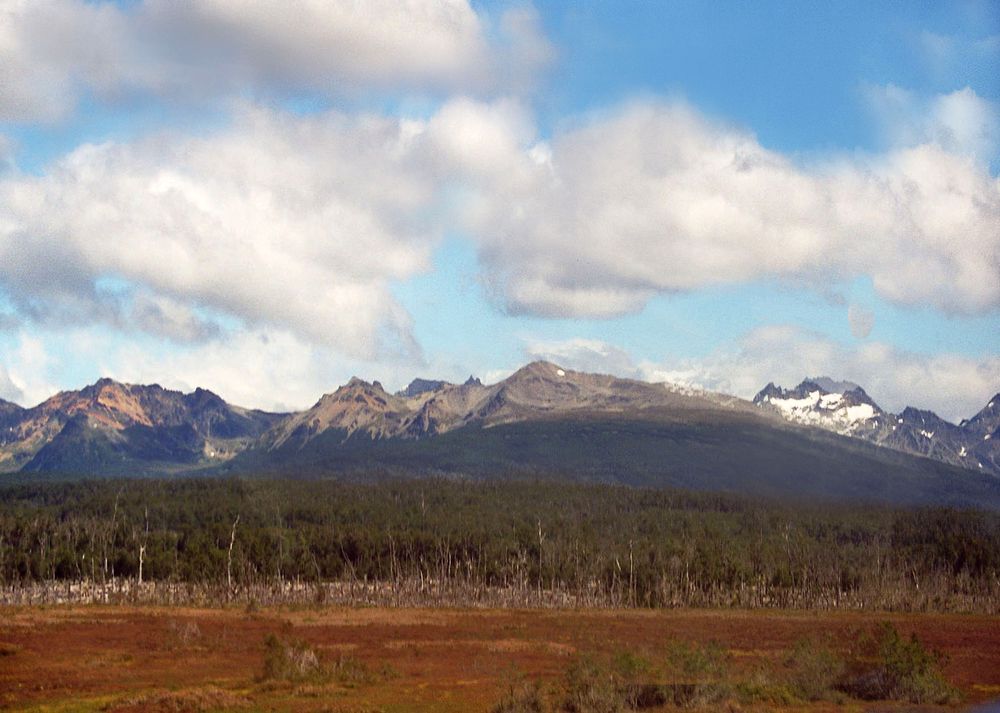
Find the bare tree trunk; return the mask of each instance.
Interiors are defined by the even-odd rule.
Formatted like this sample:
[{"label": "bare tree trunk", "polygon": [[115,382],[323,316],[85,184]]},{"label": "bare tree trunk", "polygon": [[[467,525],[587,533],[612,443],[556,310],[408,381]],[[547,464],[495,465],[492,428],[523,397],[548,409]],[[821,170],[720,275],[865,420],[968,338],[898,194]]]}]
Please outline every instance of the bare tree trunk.
[{"label": "bare tree trunk", "polygon": [[233,524],[231,532],[231,539],[228,551],[227,562],[227,596],[232,594],[232,590],[231,564],[232,558],[232,553],[235,541],[235,532],[241,516],[238,514]]},{"label": "bare tree trunk", "polygon": [[138,580],[138,584],[141,585],[143,581],[143,574],[144,556],[148,539],[149,533],[148,508],[144,508],[145,528],[143,540],[139,547],[139,555]]}]

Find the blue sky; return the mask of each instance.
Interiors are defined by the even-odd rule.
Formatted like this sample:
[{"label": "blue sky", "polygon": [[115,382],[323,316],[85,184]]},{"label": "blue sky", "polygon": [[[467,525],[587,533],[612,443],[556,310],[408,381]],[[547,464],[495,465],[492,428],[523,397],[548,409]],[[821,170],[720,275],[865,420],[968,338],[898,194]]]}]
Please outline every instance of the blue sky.
[{"label": "blue sky", "polygon": [[0,397],[28,404],[103,376],[188,389],[203,385],[242,405],[300,409],[354,374],[398,388],[414,377],[497,379],[531,358],[652,380],[674,380],[748,396],[769,381],[787,384],[823,374],[860,382],[887,408],[931,407],[952,420],[975,413],[1000,386],[1000,3],[467,3],[364,4],[257,3],[255,11],[223,2],[58,2],[5,6],[9,35],[0,42],[0,187]]}]

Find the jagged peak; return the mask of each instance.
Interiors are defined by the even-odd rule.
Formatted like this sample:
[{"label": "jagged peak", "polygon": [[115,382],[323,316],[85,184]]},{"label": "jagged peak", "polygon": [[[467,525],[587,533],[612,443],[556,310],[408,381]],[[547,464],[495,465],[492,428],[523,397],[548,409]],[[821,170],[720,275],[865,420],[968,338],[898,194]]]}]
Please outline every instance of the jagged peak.
[{"label": "jagged peak", "polygon": [[446,386],[450,385],[448,381],[440,380],[426,379],[417,377],[413,379],[406,388],[398,392],[397,395],[410,398],[418,396],[425,393],[436,391]]},{"label": "jagged peak", "polygon": [[106,388],[125,388],[127,385],[112,378],[108,377],[101,377],[92,384],[80,391],[100,391]]},{"label": "jagged peak", "polygon": [[923,424],[929,421],[934,422],[939,422],[944,421],[935,412],[928,410],[907,406],[902,411],[899,415],[905,422],[913,422],[918,421]]},{"label": "jagged peak", "polygon": [[471,386],[483,386],[481,380],[477,377],[470,375],[468,379],[462,385],[468,387]]},{"label": "jagged peak", "polygon": [[819,376],[815,377],[807,377],[806,381],[808,381],[815,384],[828,393],[847,393],[861,388],[857,383],[846,380],[837,380],[827,376]]}]

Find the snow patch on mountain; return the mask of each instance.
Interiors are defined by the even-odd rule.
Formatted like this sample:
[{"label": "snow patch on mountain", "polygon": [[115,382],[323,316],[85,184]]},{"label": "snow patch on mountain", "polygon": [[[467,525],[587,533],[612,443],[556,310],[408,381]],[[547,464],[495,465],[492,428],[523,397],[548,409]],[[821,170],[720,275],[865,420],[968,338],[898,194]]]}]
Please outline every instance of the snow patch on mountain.
[{"label": "snow patch on mountain", "polygon": [[813,382],[805,382],[796,389],[789,392],[775,388],[764,390],[754,401],[759,406],[770,407],[792,422],[823,427],[847,435],[866,427],[868,422],[880,415],[872,403],[859,402],[856,391],[850,391],[844,394],[826,392]]}]

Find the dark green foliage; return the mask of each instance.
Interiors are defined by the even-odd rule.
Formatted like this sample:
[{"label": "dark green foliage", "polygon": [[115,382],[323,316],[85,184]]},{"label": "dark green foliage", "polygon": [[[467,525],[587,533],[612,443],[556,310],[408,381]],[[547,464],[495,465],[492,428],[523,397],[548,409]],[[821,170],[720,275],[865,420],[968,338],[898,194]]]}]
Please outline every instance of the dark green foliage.
[{"label": "dark green foliage", "polygon": [[1000,481],[991,476],[815,429],[809,432],[726,411],[677,414],[652,410],[637,416],[585,413],[485,427],[476,424],[420,439],[372,438],[367,434],[330,429],[304,445],[294,440],[274,451],[248,450],[218,469],[227,474],[267,473],[274,477],[321,478],[335,472],[367,479],[375,469],[415,476],[462,474],[473,479],[492,480],[508,478],[512,474],[522,478],[625,484],[634,486],[682,488],[791,498],[820,497],[831,499],[912,504],[940,503],[1000,509]]},{"label": "dark green foliage", "polygon": [[313,583],[317,605],[329,595],[320,582],[460,582],[482,587],[561,592],[588,601],[637,606],[719,605],[997,609],[1000,566],[1000,514],[941,509],[895,510],[885,508],[802,503],[794,505],[733,495],[549,482],[473,482],[442,480],[383,480],[375,485],[339,481],[189,480],[112,480],[11,485],[0,489],[0,584],[82,579],[100,582],[137,576],[140,547],[144,555],[144,581],[207,583],[231,582],[235,589],[288,580]]}]

